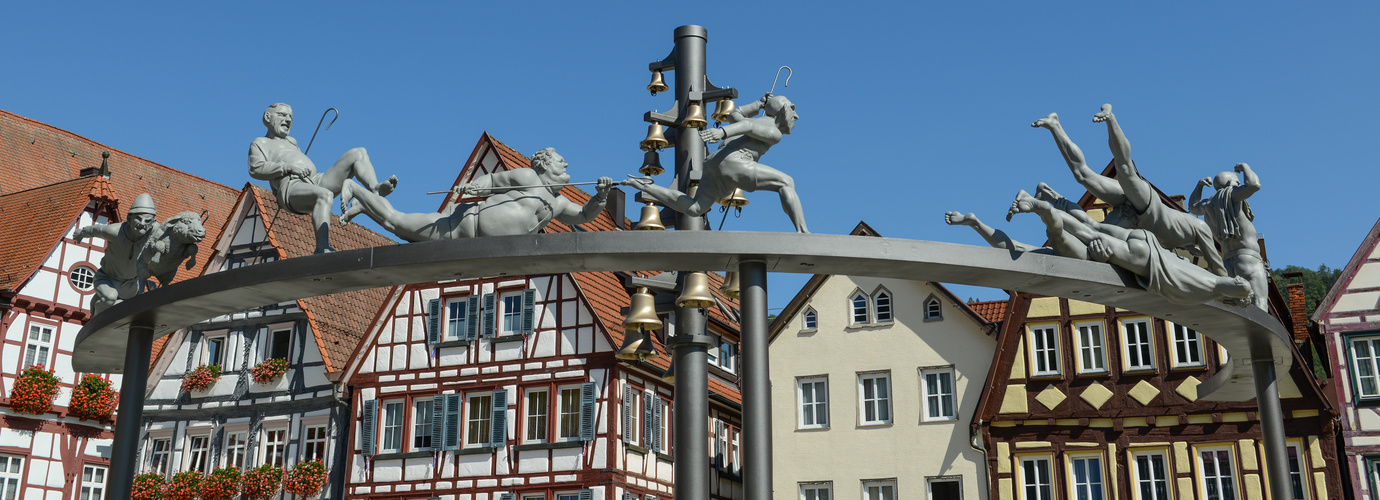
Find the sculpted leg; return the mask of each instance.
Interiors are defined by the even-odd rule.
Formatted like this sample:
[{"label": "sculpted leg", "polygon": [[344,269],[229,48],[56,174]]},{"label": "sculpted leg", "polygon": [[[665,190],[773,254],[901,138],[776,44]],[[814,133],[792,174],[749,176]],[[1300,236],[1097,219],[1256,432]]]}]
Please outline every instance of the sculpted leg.
[{"label": "sculpted leg", "polygon": [[[1094,122],[1105,122],[1108,128],[1110,148],[1113,154],[1117,177],[1116,181],[1119,185],[1125,201],[1130,203],[1139,212],[1143,213],[1148,210],[1152,203],[1158,203],[1154,189],[1139,173],[1130,157],[1130,145],[1111,110],[1111,104],[1104,104],[1100,112],[1093,117]],[[1102,198],[1114,205],[1119,205],[1110,200]]]},{"label": "sculpted leg", "polygon": [[995,248],[1025,252],[1040,249],[1038,247],[1018,242],[1012,239],[1002,231],[993,228],[983,223],[973,213],[961,214],[955,211],[945,212],[945,222],[950,225],[962,225],[971,227],[991,246]]},{"label": "sculpted leg", "polygon": [[1043,128],[1050,130],[1060,151],[1073,174],[1076,181],[1097,197],[1114,205],[1122,203],[1124,199],[1120,185],[1114,180],[1102,176],[1087,166],[1085,158],[1080,148],[1074,143],[1061,126],[1057,114],[1051,113],[1045,117],[1032,123],[1032,127]]},{"label": "sculpted leg", "polygon": [[1008,212],[1008,221],[1015,213],[1037,213],[1046,225],[1046,234],[1052,247],[1059,256],[1087,259],[1086,242],[1098,237],[1099,233],[1065,212],[1056,210],[1047,202],[1036,199],[1021,189]]},{"label": "sculpted leg", "polygon": [[797,194],[794,188],[793,178],[783,172],[768,166],[758,163],[750,167],[755,175],[751,176],[757,180],[756,186],[744,186],[747,191],[766,190],[775,191],[779,194],[783,210],[788,216],[799,233],[808,233],[801,205]]},{"label": "sculpted leg", "polygon": [[329,244],[329,232],[331,211],[331,203],[335,197],[335,193],[323,187],[304,183],[298,183],[292,187],[288,194],[288,201],[296,211],[303,212],[305,207],[310,207],[310,212],[315,230],[316,246],[314,253],[323,253],[333,251]]},{"label": "sculpted leg", "polygon": [[345,180],[352,178],[356,179],[371,191],[381,196],[386,196],[394,190],[398,182],[395,175],[382,182],[378,181],[375,170],[364,148],[355,148],[348,151],[329,169],[323,175],[318,184],[334,193],[340,193]]},{"label": "sculpted leg", "polygon": [[633,177],[629,185],[641,191],[648,197],[665,206],[672,208],[678,212],[697,217],[707,213],[714,200],[702,200],[699,198],[707,198],[705,187],[702,185],[695,199],[679,191],[656,185],[652,179],[645,177]]}]

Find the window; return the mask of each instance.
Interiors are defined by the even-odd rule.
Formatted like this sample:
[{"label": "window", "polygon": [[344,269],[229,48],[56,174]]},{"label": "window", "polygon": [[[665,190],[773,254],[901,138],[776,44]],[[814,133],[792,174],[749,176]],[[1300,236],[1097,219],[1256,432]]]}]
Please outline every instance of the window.
[{"label": "window", "polygon": [[639,437],[641,426],[641,419],[644,409],[642,406],[643,401],[641,389],[625,384],[624,389],[623,409],[624,415],[624,426],[623,433],[624,441],[630,444],[637,445],[641,443]]},{"label": "window", "polygon": [[[528,390],[526,399],[525,436],[524,441],[530,443],[542,443],[547,442],[549,406],[549,391],[545,389],[538,390]],[[578,415],[578,405],[576,409]]]},{"label": "window", "polygon": [[875,323],[890,323],[893,319],[892,315],[891,298],[890,293],[884,289],[880,289],[875,292],[873,296]]},{"label": "window", "polygon": [[1300,443],[1287,443],[1287,457],[1290,479],[1291,492],[1293,500],[1307,500],[1307,481],[1305,477]]},{"label": "window", "polygon": [[1199,452],[1202,493],[1205,500],[1236,500],[1232,455],[1230,449],[1224,448],[1214,448],[1212,449],[1200,449]]},{"label": "window", "polygon": [[1132,479],[1137,500],[1169,500],[1170,496],[1165,452],[1155,452],[1132,453]]},{"label": "window", "polygon": [[961,476],[946,476],[944,477],[937,477],[927,478],[928,500],[962,500],[962,483]]},{"label": "window", "polygon": [[150,459],[150,470],[167,475],[169,473],[171,453],[171,438],[162,438],[160,439],[154,439],[151,444]]},{"label": "window", "polygon": [[204,362],[209,365],[223,365],[225,360],[224,357],[225,336],[217,336],[215,337],[207,337],[205,341],[205,358]]},{"label": "window", "polygon": [[[105,485],[107,468],[102,466],[88,465],[83,466],[83,472],[79,500],[102,500],[104,497],[104,489]],[[0,498],[5,498],[7,499],[16,498],[13,494],[5,495],[6,491],[0,491]],[[0,484],[0,489],[4,489],[4,484]]]},{"label": "window", "polygon": [[833,500],[832,489],[832,483],[802,483],[799,485],[800,493],[800,500]]},{"label": "window", "polygon": [[861,425],[891,424],[889,373],[885,373],[859,374],[860,411]]},{"label": "window", "polygon": [[457,340],[465,337],[469,319],[469,302],[468,298],[460,298],[456,299],[451,299],[446,302],[446,319],[445,340]]},{"label": "window", "polygon": [[864,500],[896,500],[896,480],[886,480],[884,481],[867,481],[863,482],[863,496]]},{"label": "window", "polygon": [[305,433],[303,457],[303,461],[321,460],[324,464],[328,461],[326,455],[326,444],[328,439],[327,426],[310,426],[305,428]]},{"label": "window", "polygon": [[1101,455],[1082,455],[1069,457],[1071,498],[1083,500],[1101,500],[1105,498],[1104,493],[1102,459]]},{"label": "window", "polygon": [[270,347],[267,358],[270,359],[288,359],[290,352],[290,344],[292,329],[274,331],[270,335]]},{"label": "window", "polygon": [[0,497],[6,500],[10,500],[18,498],[18,493],[22,478],[21,472],[24,458],[19,456],[5,455],[0,455]]},{"label": "window", "polygon": [[556,494],[556,500],[579,500],[580,496],[577,492],[561,492]]},{"label": "window", "polygon": [[670,443],[669,422],[672,418],[672,415],[669,402],[658,397],[656,400],[657,407],[656,414],[660,416],[657,420],[657,435],[656,444],[657,451],[666,454],[671,454]]},{"label": "window", "polygon": [[719,344],[719,354],[717,357],[717,366],[729,372],[736,372],[735,368],[737,344],[732,342],[724,341]]},{"label": "window", "polygon": [[581,414],[581,387],[567,387],[559,389],[558,439],[562,441],[572,441],[580,439]]},{"label": "window", "polygon": [[869,323],[868,297],[860,291],[856,291],[850,298],[851,322],[852,325],[863,325]]},{"label": "window", "polygon": [[491,439],[492,399],[491,393],[481,395],[471,395],[468,399],[467,439],[465,443],[465,448],[473,448],[487,446]]},{"label": "window", "polygon": [[76,290],[84,292],[91,290],[94,286],[95,272],[91,267],[83,265],[78,265],[72,269],[69,275],[69,280],[71,284]]},{"label": "window", "polygon": [[520,292],[505,294],[501,297],[502,305],[502,313],[499,336],[522,334],[523,304],[523,294]]},{"label": "window", "polygon": [[428,450],[433,448],[432,442],[434,419],[432,398],[418,398],[413,400],[412,425],[412,450]]},{"label": "window", "polygon": [[30,324],[28,340],[26,347],[24,367],[35,365],[46,366],[50,366],[49,359],[54,328],[48,325]]},{"label": "window", "polygon": [[1204,365],[1200,335],[1194,330],[1178,324],[1170,324],[1173,338],[1173,367],[1200,367]]},{"label": "window", "polygon": [[1361,399],[1375,398],[1380,397],[1380,371],[1377,366],[1377,362],[1380,358],[1380,337],[1350,338],[1352,360],[1356,375],[1356,392]]},{"label": "window", "polygon": [[225,458],[226,456],[225,466],[230,467],[243,468],[245,465],[245,461],[247,449],[247,432],[230,432],[226,434]]},{"label": "window", "polygon": [[922,421],[940,421],[957,420],[957,415],[955,405],[954,377],[952,369],[922,370],[922,398],[923,404]]},{"label": "window", "polygon": [[803,318],[803,330],[808,331],[813,331],[818,329],[818,323],[817,312],[812,309],[807,309]]},{"label": "window", "polygon": [[1122,321],[1124,353],[1124,369],[1128,371],[1137,370],[1154,370],[1152,341],[1150,334],[1149,323],[1147,319]]},{"label": "window", "polygon": [[736,474],[741,474],[741,428],[734,426],[728,426],[730,439],[729,444],[729,463],[726,469]]},{"label": "window", "polygon": [[287,433],[287,429],[275,429],[264,431],[263,461],[261,463],[274,465],[280,467],[286,465],[286,455]]},{"label": "window", "polygon": [[799,378],[797,383],[798,389],[798,398],[800,402],[799,420],[800,428],[829,428],[827,377]]},{"label": "window", "polygon": [[383,421],[381,441],[382,447],[380,453],[395,453],[401,451],[403,439],[404,413],[404,401],[389,401],[383,403]]},{"label": "window", "polygon": [[1032,376],[1056,376],[1060,374],[1057,332],[1055,325],[1029,327],[1030,349]]},{"label": "window", "polygon": [[188,470],[204,472],[210,472],[209,463],[209,435],[190,436],[190,438]]},{"label": "window", "polygon": [[1078,333],[1078,358],[1079,362],[1078,369],[1079,373],[1107,373],[1106,363],[1105,342],[1103,331],[1103,324],[1099,322],[1077,323],[1075,327]]},{"label": "window", "polygon": [[1050,457],[1029,457],[1020,459],[1020,483],[1024,494],[1022,498],[1026,500],[1052,500],[1052,482],[1050,474]]},{"label": "window", "polygon": [[942,319],[942,302],[937,298],[931,297],[924,303],[924,320],[938,320]]}]

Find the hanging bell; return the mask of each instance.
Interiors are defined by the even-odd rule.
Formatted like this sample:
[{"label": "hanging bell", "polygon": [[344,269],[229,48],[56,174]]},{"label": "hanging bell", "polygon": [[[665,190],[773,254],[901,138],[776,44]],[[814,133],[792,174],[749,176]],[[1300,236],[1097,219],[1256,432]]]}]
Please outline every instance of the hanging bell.
[{"label": "hanging bell", "polygon": [[676,300],[676,305],[680,307],[697,308],[706,308],[714,306],[718,303],[710,291],[708,283],[708,276],[702,272],[694,272],[688,274],[684,281],[682,293]]},{"label": "hanging bell", "polygon": [[738,208],[749,204],[749,201],[744,192],[740,187],[727,197],[717,200],[717,203],[725,207],[734,208]]},{"label": "hanging bell", "polygon": [[674,362],[675,361],[671,361],[666,370],[661,377],[663,381],[667,383],[674,384],[675,379]]},{"label": "hanging bell", "polygon": [[658,357],[659,354],[656,350],[650,331],[643,331],[641,335],[641,340],[638,347],[635,348],[635,353],[638,360],[646,360]]},{"label": "hanging bell", "polygon": [[646,88],[653,95],[659,92],[663,92],[669,90],[669,88],[665,83],[661,70],[657,70],[653,72],[652,80]]},{"label": "hanging bell", "polygon": [[732,271],[727,271],[724,276],[724,283],[719,289],[722,294],[729,298],[736,299],[740,298],[740,290],[739,273]]},{"label": "hanging bell", "polygon": [[662,125],[655,123],[650,123],[647,136],[644,140],[640,142],[640,148],[645,151],[651,151],[660,149],[668,146],[669,142],[664,135]]},{"label": "hanging bell", "polygon": [[643,341],[641,333],[634,330],[625,330],[625,338],[622,347],[616,352],[615,356],[617,359],[630,360],[635,360],[639,359],[637,351],[640,347]]},{"label": "hanging bell", "polygon": [[656,312],[654,298],[647,287],[638,287],[631,299],[630,310],[621,326],[628,330],[648,331],[662,328],[663,324]]},{"label": "hanging bell", "polygon": [[644,155],[644,164],[639,168],[638,172],[644,175],[653,176],[662,174],[665,170],[660,163],[658,151],[648,149]]},{"label": "hanging bell", "polygon": [[641,215],[641,220],[634,226],[633,230],[665,230],[666,228],[660,218],[660,211],[654,202],[648,201],[646,205],[642,208]]},{"label": "hanging bell", "polygon": [[706,126],[707,124],[703,107],[699,102],[692,101],[686,108],[686,116],[681,125],[686,128],[701,128]]},{"label": "hanging bell", "polygon": [[717,122],[727,121],[729,114],[733,112],[736,107],[731,99],[723,99],[716,102],[715,112],[710,117]]}]

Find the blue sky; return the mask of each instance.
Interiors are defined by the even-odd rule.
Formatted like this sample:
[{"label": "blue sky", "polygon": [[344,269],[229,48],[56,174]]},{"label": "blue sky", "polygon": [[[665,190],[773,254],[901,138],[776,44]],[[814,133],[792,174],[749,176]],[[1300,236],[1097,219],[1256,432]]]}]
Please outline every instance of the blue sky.
[{"label": "blue sky", "polygon": [[[1090,122],[1101,103],[1113,103],[1143,174],[1167,193],[1188,194],[1197,180],[1246,161],[1265,186],[1251,199],[1272,265],[1343,266],[1374,222],[1380,69],[1380,4],[1373,2],[1280,3],[1276,2],[857,2],[683,3],[605,2],[469,2],[315,3],[188,2],[128,5],[25,2],[5,7],[0,107],[236,188],[249,181],[245,159],[249,141],[265,132],[258,119],[268,103],[289,102],[297,112],[294,134],[304,146],[324,109],[339,108],[340,121],[317,137],[310,156],[323,169],[350,147],[366,146],[379,172],[402,179],[392,200],[401,210],[432,211],[441,199],[423,193],[446,188],[484,130],[525,154],[551,145],[567,158],[576,181],[634,173],[641,159],[642,113],[671,107],[669,94],[647,95],[647,64],[670,52],[674,27],[696,23],[709,29],[708,76],[719,86],[735,86],[746,101],[767,91],[780,64],[794,68],[789,88],[776,88],[795,102],[802,118],[794,132],[762,159],[795,177],[812,232],[845,234],[863,219],[885,236],[983,244],[970,230],[943,225],[945,210],[970,211],[1028,243],[1044,240],[1036,217],[1001,220],[1015,193],[1044,181],[1070,196],[1081,194],[1046,131],[1029,128],[1029,122],[1055,111],[1095,166],[1110,160],[1104,126]],[[773,192],[758,192],[739,218],[729,214],[724,230],[791,231]],[[784,306],[805,277],[772,277],[770,305]],[[963,287],[957,293],[984,299],[1005,298],[1003,293]]]}]

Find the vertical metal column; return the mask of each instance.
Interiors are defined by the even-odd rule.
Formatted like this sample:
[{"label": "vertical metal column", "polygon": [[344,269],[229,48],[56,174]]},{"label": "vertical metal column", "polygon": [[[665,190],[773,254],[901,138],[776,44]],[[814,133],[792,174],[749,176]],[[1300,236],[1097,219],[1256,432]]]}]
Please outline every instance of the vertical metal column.
[{"label": "vertical metal column", "polygon": [[[676,335],[672,347],[676,373],[674,385],[674,469],[675,495],[678,500],[708,500],[710,488],[708,433],[708,384],[707,351],[712,342],[706,334],[707,312],[701,309],[676,307]],[[680,26],[674,31],[675,49],[674,89],[678,107],[678,116],[683,120],[687,115],[686,109],[692,92],[702,92],[705,80],[707,30],[699,25]],[[681,128],[676,135],[676,172],[679,191],[686,192],[689,188],[690,171],[701,171],[705,153],[703,142],[695,128]],[[704,217],[676,216],[676,231],[702,231],[706,225]],[[678,279],[679,288],[683,290],[686,273],[681,272]]]},{"label": "vertical metal column", "polygon": [[765,261],[757,258],[744,258],[739,263],[741,316],[743,416],[744,491],[746,500],[772,500],[773,496],[771,394],[768,348],[767,303],[767,274]]},{"label": "vertical metal column", "polygon": [[1271,498],[1282,499],[1293,498],[1290,485],[1291,481],[1288,463],[1282,410],[1277,385],[1273,351],[1267,341],[1257,340],[1251,344],[1251,361],[1257,394],[1258,414],[1262,428],[1266,470],[1269,476],[1269,486]]},{"label": "vertical metal column", "polygon": [[146,390],[153,339],[153,325],[147,320],[136,319],[129,327],[129,340],[126,353],[115,427],[110,468],[110,481],[105,498],[109,500],[125,500],[131,498],[133,477],[137,470],[138,446],[141,432],[142,412]]}]

